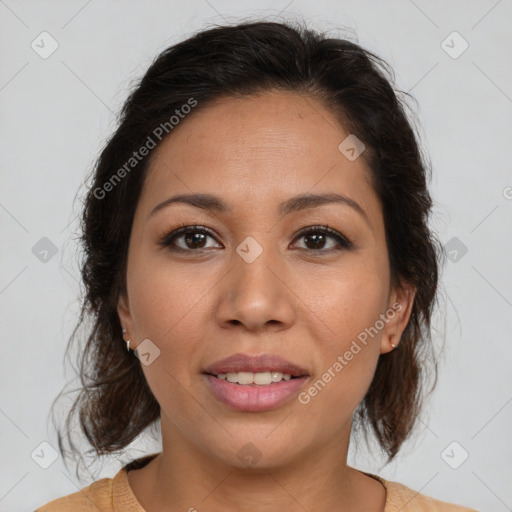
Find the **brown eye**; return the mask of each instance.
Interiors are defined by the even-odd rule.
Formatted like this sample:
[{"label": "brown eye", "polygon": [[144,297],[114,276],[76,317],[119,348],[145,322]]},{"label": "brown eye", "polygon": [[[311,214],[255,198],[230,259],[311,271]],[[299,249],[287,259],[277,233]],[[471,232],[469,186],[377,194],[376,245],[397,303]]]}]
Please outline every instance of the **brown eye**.
[{"label": "brown eye", "polygon": [[[325,252],[329,252],[333,250],[351,249],[353,245],[346,237],[326,226],[315,226],[317,227],[308,228],[300,233],[296,239],[300,239],[301,238],[305,240],[306,250]],[[329,239],[333,240],[336,242],[333,247],[329,247],[326,249],[325,247]]]},{"label": "brown eye", "polygon": [[[208,238],[213,238],[213,235],[205,228],[201,226],[187,226],[174,231],[164,237],[160,244],[161,245],[167,247],[171,250],[186,251],[198,251],[210,248],[205,245]],[[184,240],[181,246],[175,244],[178,239]]]}]

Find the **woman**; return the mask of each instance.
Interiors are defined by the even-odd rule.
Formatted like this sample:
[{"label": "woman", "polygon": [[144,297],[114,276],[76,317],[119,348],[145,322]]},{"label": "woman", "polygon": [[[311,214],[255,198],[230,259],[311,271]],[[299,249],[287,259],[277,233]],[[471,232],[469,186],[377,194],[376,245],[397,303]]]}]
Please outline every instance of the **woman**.
[{"label": "woman", "polygon": [[80,322],[91,316],[93,322],[81,363],[83,389],[68,417],[79,411],[81,427],[97,455],[119,452],[160,419],[163,449],[124,466],[113,478],[104,478],[77,492],[44,505],[38,511],[81,510],[158,512],[184,510],[324,511],[472,510],[424,496],[403,485],[347,466],[347,456],[352,429],[373,433],[390,462],[413,430],[425,394],[423,380],[437,371],[426,366],[431,316],[436,297],[441,247],[427,225],[432,203],[427,187],[427,170],[414,132],[386,74],[390,70],[382,60],[354,43],[279,23],[259,22],[208,29],[162,52],[125,103],[119,127],[102,152],[86,200],[83,218],[84,260],[81,273],[87,290]]}]

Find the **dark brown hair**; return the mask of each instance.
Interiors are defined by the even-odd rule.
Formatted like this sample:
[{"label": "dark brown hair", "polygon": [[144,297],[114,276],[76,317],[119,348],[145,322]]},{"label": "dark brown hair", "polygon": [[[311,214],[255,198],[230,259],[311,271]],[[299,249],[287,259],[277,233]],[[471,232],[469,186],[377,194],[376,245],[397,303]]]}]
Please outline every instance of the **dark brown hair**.
[{"label": "dark brown hair", "polygon": [[118,127],[101,152],[88,187],[81,221],[83,254],[81,272],[85,289],[79,321],[72,334],[67,353],[81,325],[88,329],[86,344],[80,351],[79,372],[81,387],[62,428],[58,428],[59,448],[64,456],[64,439],[69,436],[72,452],[78,453],[72,440],[74,415],[78,412],[78,422],[95,456],[119,453],[160,418],[160,408],[144,377],[139,360],[126,349],[116,308],[120,293],[126,292],[126,268],[128,245],[135,211],[148,167],[149,156],[142,158],[127,172],[126,162],[155,134],[155,129],[165,123],[171,136],[170,118],[193,98],[197,105],[189,116],[216,98],[238,95],[249,95],[271,90],[296,92],[320,100],[335,114],[346,131],[356,135],[366,146],[363,157],[371,173],[372,184],[382,204],[393,287],[403,283],[413,284],[417,291],[410,318],[396,350],[380,356],[373,380],[353,419],[366,436],[370,430],[391,462],[416,423],[425,394],[423,379],[426,373],[438,377],[435,357],[425,357],[431,346],[431,317],[436,295],[441,247],[428,225],[432,202],[427,187],[427,174],[430,170],[420,149],[416,133],[407,117],[402,97],[410,95],[394,89],[394,73],[382,59],[347,39],[330,37],[297,25],[269,22],[248,22],[232,26],[215,26],[166,49],[157,57],[129,96],[121,111]]}]

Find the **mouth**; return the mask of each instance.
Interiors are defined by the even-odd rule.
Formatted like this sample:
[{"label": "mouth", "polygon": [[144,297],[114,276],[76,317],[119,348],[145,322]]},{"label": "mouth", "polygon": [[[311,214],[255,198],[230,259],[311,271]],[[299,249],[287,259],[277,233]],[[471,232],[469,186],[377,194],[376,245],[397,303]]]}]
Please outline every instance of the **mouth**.
[{"label": "mouth", "polygon": [[[264,354],[256,356],[245,354],[235,354],[226,358],[216,362],[203,370],[203,373],[212,375],[217,377],[225,375],[228,381],[230,381],[228,377],[231,374],[242,380],[241,384],[245,384],[246,379],[248,384],[254,383],[258,384],[258,381],[264,379],[268,380],[269,373],[271,381],[278,382],[284,377],[288,380],[288,378],[308,376],[309,372],[305,369],[280,356],[271,354]],[[252,374],[253,382],[248,381]]]},{"label": "mouth", "polygon": [[288,401],[299,392],[309,378],[309,371],[278,356],[267,354],[259,356],[250,356],[242,354],[237,354],[213,364],[202,372],[209,389],[217,400],[233,409],[248,412],[258,412],[276,408]]},{"label": "mouth", "polygon": [[296,376],[278,371],[266,371],[254,373],[255,372],[242,371],[237,372],[233,372],[214,374],[206,374],[218,378],[216,379],[224,380],[228,382],[244,386],[251,385],[263,386],[299,378],[307,375]]}]

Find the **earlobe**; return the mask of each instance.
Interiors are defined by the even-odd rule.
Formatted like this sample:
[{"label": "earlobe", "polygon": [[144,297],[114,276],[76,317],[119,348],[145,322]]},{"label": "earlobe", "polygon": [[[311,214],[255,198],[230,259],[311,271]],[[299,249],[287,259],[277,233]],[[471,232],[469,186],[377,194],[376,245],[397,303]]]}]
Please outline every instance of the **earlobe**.
[{"label": "earlobe", "polygon": [[129,339],[133,332],[132,327],[132,321],[129,307],[127,298],[125,295],[121,295],[118,300],[117,311],[121,326],[123,330],[123,338]]}]

